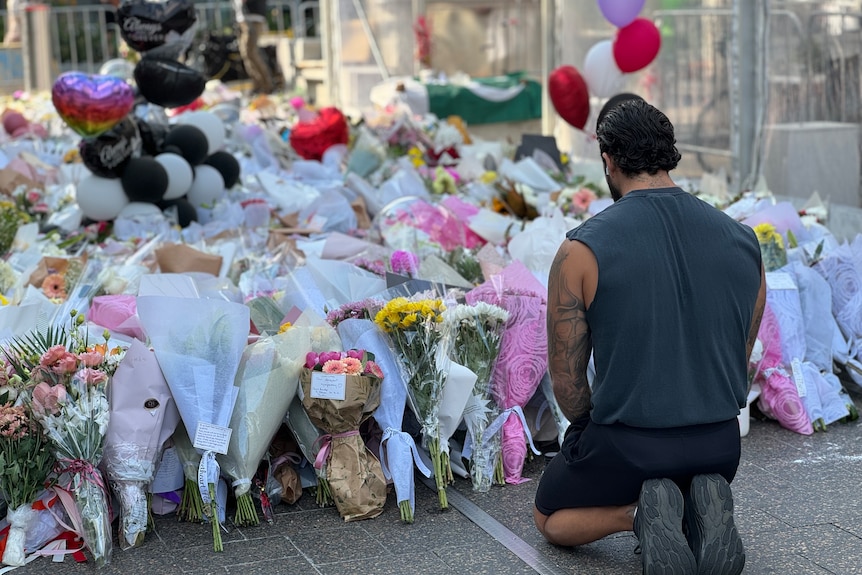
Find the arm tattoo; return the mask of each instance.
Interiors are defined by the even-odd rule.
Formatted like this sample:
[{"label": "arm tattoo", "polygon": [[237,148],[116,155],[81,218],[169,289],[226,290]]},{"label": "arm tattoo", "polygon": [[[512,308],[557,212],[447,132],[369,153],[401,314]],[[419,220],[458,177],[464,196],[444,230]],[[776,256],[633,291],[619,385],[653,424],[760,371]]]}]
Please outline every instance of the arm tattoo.
[{"label": "arm tattoo", "polygon": [[549,292],[547,321],[549,370],[555,395],[561,410],[571,422],[590,411],[591,395],[586,374],[592,346],[590,330],[586,317],[586,306],[583,299],[580,281],[573,279],[571,271],[563,269],[567,254],[562,252],[557,255],[551,268],[549,279]]}]

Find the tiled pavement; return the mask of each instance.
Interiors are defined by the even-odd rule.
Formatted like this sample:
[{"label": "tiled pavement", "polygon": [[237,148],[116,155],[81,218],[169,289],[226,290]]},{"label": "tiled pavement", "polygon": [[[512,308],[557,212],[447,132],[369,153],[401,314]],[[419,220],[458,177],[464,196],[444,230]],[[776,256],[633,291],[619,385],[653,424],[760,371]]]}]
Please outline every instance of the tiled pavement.
[{"label": "tiled pavement", "polygon": [[[473,493],[467,480],[459,479],[450,489],[450,511],[439,512],[435,493],[417,479],[417,511],[414,525],[401,524],[394,496],[390,496],[384,514],[372,520],[344,523],[333,508],[319,509],[311,495],[305,494],[295,506],[278,506],[275,523],[246,529],[235,529],[224,535],[224,553],[213,553],[209,526],[177,523],[173,516],[157,517],[157,532],[148,534],[144,547],[124,552],[115,548],[112,563],[100,572],[111,575],[158,574],[303,575],[441,575],[455,573],[507,575],[608,574],[640,574],[639,558],[633,552],[636,542],[632,534],[619,534],[578,549],[557,548],[544,542],[532,523],[531,510],[536,481],[494,488],[487,494]],[[734,487],[737,522],[748,552],[745,573],[795,575],[862,574],[862,423],[834,424],[827,432],[805,437],[783,429],[773,422],[752,421],[749,434],[743,440],[743,460]],[[58,563],[43,557],[16,571],[16,575],[79,574],[96,571],[92,564]],[[525,477],[538,478],[546,461],[542,456],[526,464]]]}]

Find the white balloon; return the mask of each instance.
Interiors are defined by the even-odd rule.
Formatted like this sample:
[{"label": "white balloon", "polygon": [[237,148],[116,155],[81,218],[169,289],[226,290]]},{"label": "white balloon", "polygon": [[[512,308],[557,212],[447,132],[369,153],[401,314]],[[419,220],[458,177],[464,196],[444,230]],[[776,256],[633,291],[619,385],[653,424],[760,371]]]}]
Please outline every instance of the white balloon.
[{"label": "white balloon", "polygon": [[162,210],[154,204],[145,202],[131,202],[124,206],[116,218],[134,218],[140,216],[162,216]]},{"label": "white balloon", "polygon": [[169,182],[168,187],[163,197],[164,200],[171,200],[179,198],[186,194],[191,187],[194,179],[194,172],[192,166],[182,156],[172,153],[162,153],[153,158],[164,167],[168,175]]},{"label": "white balloon", "polygon": [[205,134],[208,144],[208,151],[207,155],[211,155],[223,147],[225,139],[225,127],[223,121],[216,115],[209,111],[193,111],[180,114],[177,119],[178,124],[185,124],[194,126],[198,128]]},{"label": "white balloon", "polygon": [[194,180],[187,194],[187,198],[190,203],[197,208],[205,206],[210,206],[224,194],[225,190],[224,179],[218,170],[211,166],[205,164],[194,167]]},{"label": "white balloon", "polygon": [[76,200],[85,217],[98,221],[107,221],[115,219],[123,208],[130,203],[128,198],[123,190],[120,179],[109,179],[94,175],[90,175],[81,180],[78,184],[76,192]]},{"label": "white balloon", "polygon": [[619,92],[622,86],[623,73],[617,65],[613,55],[613,44],[611,40],[604,40],[595,44],[587,53],[583,69],[583,75],[591,94],[596,97],[603,98],[610,97]]}]

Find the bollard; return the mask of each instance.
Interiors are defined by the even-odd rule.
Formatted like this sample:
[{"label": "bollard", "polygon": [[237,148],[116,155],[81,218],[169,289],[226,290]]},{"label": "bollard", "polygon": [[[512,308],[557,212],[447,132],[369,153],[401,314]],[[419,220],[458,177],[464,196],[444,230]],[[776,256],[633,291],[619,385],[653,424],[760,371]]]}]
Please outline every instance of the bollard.
[{"label": "bollard", "polygon": [[21,24],[24,67],[24,83],[26,91],[37,91],[50,90],[52,86],[51,59],[50,6],[46,4],[31,4],[26,7],[24,12],[25,18]]}]

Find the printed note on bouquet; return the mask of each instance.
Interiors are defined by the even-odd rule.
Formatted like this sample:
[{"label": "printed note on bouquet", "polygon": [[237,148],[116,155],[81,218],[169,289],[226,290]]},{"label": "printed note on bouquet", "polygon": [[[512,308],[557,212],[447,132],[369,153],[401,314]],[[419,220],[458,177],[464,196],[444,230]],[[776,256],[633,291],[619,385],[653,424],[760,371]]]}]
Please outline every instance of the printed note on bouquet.
[{"label": "printed note on bouquet", "polygon": [[310,396],[313,398],[337,400],[345,400],[346,394],[346,374],[330,374],[316,371],[312,373],[310,389]]},{"label": "printed note on bouquet", "polygon": [[184,484],[184,476],[183,469],[175,450],[172,446],[164,450],[157,472],[150,486],[150,493],[164,493],[180,489]]},{"label": "printed note on bouquet", "polygon": [[199,421],[196,429],[193,447],[206,451],[212,451],[219,454],[226,455],[228,450],[232,429],[216,425],[203,421]]},{"label": "printed note on bouquet", "polygon": [[771,290],[794,290],[798,289],[791,275],[784,272],[766,272],[766,279],[767,287]]}]

